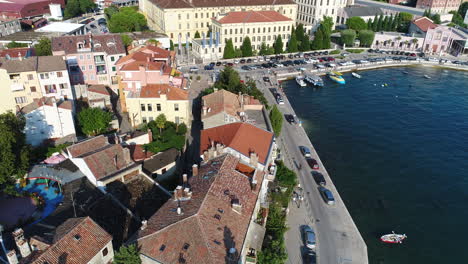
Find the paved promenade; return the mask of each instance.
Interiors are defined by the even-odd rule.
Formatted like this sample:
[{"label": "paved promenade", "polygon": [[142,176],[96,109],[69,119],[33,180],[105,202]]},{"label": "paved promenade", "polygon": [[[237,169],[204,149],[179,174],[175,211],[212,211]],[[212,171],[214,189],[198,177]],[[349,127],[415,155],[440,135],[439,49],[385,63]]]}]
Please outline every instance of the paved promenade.
[{"label": "paved promenade", "polygon": [[[286,244],[289,257],[288,263],[302,263],[302,253],[304,249],[300,229],[302,225],[311,225],[317,234],[317,262],[323,264],[368,264],[367,248],[359,232],[324,167],[303,128],[297,125],[291,125],[285,121],[279,141],[284,160],[288,166],[298,172],[299,181],[303,190],[304,200],[298,209],[296,204],[292,204],[288,218],[289,229],[286,235]],[[337,203],[332,206],[325,204],[320,195],[311,174],[311,170],[299,150],[299,146],[306,146],[311,148],[312,156],[320,164],[320,171],[326,179],[327,186],[333,193]],[[272,95],[268,90],[272,86],[261,81],[257,81],[258,85],[272,105],[276,103]],[[295,114],[293,109],[285,96],[285,104],[278,107],[283,114]],[[247,74],[256,80],[261,80],[261,76],[254,76]],[[271,81],[276,83],[275,78]]]}]

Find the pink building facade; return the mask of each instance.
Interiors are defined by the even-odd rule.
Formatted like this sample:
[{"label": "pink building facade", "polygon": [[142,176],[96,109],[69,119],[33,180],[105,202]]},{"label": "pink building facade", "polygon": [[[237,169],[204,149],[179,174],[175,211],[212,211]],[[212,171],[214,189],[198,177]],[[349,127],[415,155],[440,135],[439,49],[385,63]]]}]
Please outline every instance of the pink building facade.
[{"label": "pink building facade", "polygon": [[468,34],[461,30],[446,26],[440,26],[428,30],[424,42],[424,52],[431,54],[440,55],[445,53],[457,56],[465,54],[468,47]]},{"label": "pink building facade", "polygon": [[67,63],[72,85],[81,84],[91,84],[89,85],[100,84],[111,87],[116,93],[118,89],[118,80],[116,76],[117,70],[115,65],[118,60],[126,55],[126,50],[119,34],[106,34],[104,35],[92,35],[64,36],[52,38],[52,49],[53,55],[65,56]]},{"label": "pink building facade", "polygon": [[116,64],[117,70],[117,75],[120,76],[120,80],[122,84],[122,88],[127,91],[136,92],[148,84],[169,84],[176,87],[183,88],[184,83],[182,77],[176,76],[177,71],[171,67],[174,60],[174,53],[154,46],[147,46],[145,47],[137,48],[135,51],[126,56],[121,58]]}]

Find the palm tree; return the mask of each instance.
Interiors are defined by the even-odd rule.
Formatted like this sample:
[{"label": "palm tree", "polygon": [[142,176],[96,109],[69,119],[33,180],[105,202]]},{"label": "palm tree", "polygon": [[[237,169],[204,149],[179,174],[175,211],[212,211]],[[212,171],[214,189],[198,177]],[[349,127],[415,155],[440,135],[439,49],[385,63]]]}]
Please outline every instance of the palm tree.
[{"label": "palm tree", "polygon": [[165,127],[165,123],[166,125],[167,120],[164,114],[159,114],[161,115],[158,115],[155,121],[156,122],[156,126],[159,128],[160,132],[160,137],[162,134],[162,129],[166,128]]},{"label": "palm tree", "polygon": [[411,41],[414,46],[418,43],[418,39],[415,38],[411,40]]}]

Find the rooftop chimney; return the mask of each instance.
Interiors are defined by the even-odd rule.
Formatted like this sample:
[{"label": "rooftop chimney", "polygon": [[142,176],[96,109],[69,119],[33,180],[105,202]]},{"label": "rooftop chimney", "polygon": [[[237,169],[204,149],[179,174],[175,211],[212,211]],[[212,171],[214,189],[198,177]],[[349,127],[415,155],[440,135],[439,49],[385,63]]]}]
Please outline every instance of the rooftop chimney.
[{"label": "rooftop chimney", "polygon": [[178,200],[183,197],[183,187],[179,185],[180,186],[177,186],[174,192],[174,199],[177,200]]},{"label": "rooftop chimney", "polygon": [[190,199],[192,195],[192,191],[191,193],[190,188],[186,187],[188,188],[184,188],[183,195],[185,199]]},{"label": "rooftop chimney", "polygon": [[241,212],[242,206],[239,201],[239,199],[235,198],[231,201],[232,208],[234,211],[240,214]]},{"label": "rooftop chimney", "polygon": [[251,190],[254,191],[256,190],[257,184],[257,180],[252,180],[251,183]]},{"label": "rooftop chimney", "polygon": [[250,155],[250,164],[255,167],[257,167],[258,163],[258,157],[257,153],[253,152],[251,152]]},{"label": "rooftop chimney", "polygon": [[177,214],[180,215],[182,214],[182,209],[179,205],[177,208]]},{"label": "rooftop chimney", "polygon": [[186,185],[187,184],[188,176],[187,174],[183,174],[182,177],[183,175],[183,184]]},{"label": "rooftop chimney", "polygon": [[9,264],[17,264],[19,263],[18,260],[16,253],[16,252],[13,248],[13,250],[8,251],[7,255],[6,253],[7,259]]},{"label": "rooftop chimney", "polygon": [[203,115],[207,115],[208,109],[208,107],[207,106],[203,106]]},{"label": "rooftop chimney", "polygon": [[151,129],[149,129],[147,130],[149,143],[151,143],[153,140],[152,136],[152,132]]},{"label": "rooftop chimney", "polygon": [[147,220],[143,220],[142,222],[141,220],[142,227],[141,225],[140,230],[145,230],[147,226]]},{"label": "rooftop chimney", "polygon": [[31,249],[30,249],[28,241],[24,238],[24,232],[20,227],[13,232],[13,236],[15,240],[17,247],[19,250],[22,257],[25,258],[31,254]]},{"label": "rooftop chimney", "polygon": [[198,165],[197,164],[193,164],[192,169],[192,175],[194,176],[198,176]]}]

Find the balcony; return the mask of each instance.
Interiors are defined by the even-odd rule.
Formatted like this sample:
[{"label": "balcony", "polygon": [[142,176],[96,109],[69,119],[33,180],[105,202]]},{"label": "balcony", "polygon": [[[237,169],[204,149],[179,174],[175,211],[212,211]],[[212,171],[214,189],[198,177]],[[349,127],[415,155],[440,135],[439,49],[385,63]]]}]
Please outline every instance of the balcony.
[{"label": "balcony", "polygon": [[107,74],[106,67],[103,65],[97,65],[96,68],[96,72],[98,75],[101,74]]},{"label": "balcony", "polygon": [[15,78],[11,79],[11,84],[10,86],[12,91],[21,91],[25,89],[23,82],[21,82],[19,78]]},{"label": "balcony", "polygon": [[95,64],[103,64],[107,63],[105,61],[104,55],[99,55],[94,57]]}]

